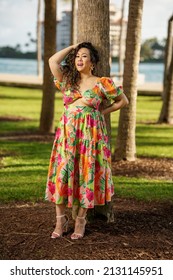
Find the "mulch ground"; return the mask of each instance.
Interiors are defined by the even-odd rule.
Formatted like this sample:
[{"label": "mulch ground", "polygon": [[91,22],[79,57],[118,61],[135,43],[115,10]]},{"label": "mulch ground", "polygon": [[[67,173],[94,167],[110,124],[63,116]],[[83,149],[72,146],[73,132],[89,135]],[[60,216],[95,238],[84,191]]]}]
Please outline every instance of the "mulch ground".
[{"label": "mulch ground", "polygon": [[[12,260],[26,259],[33,260],[45,259],[70,260],[84,259],[93,260],[112,260],[116,259],[123,260],[127,259],[140,260],[162,260],[173,259],[173,204],[169,203],[147,203],[136,201],[132,199],[122,199],[114,197],[114,202],[115,222],[108,224],[102,220],[98,220],[93,223],[88,223],[86,227],[86,232],[83,239],[73,241],[69,238],[73,230],[73,222],[70,218],[69,232],[61,238],[57,239],[51,239],[50,235],[54,228],[55,222],[55,218],[54,205],[49,203],[6,205],[1,205],[0,210],[0,253],[1,259]],[[69,210],[66,212],[71,215]]]},{"label": "mulch ground", "polygon": [[[119,198],[115,196],[113,200],[115,220],[113,223],[107,223],[102,219],[98,219],[92,223],[87,223],[84,239],[72,241],[69,237],[73,231],[73,221],[71,217],[71,210],[67,210],[70,220],[69,230],[66,235],[59,239],[51,239],[50,237],[55,225],[55,212],[54,205],[50,203],[41,203],[33,204],[29,203],[7,204],[0,205],[0,259],[5,260],[16,260],[20,259],[37,260],[41,259],[74,260],[80,259],[97,260],[101,259],[110,260],[118,259],[121,260],[129,259],[138,260],[162,260],[173,259],[173,202],[167,202],[163,203],[157,202],[143,202],[132,199]],[[133,162],[127,162],[121,161],[112,163],[112,169],[114,175],[130,176],[172,180],[173,176],[173,159],[140,158]],[[20,136],[4,135],[3,138],[9,141],[11,140],[28,141],[32,140],[41,141],[48,141],[53,138],[30,135]]]}]

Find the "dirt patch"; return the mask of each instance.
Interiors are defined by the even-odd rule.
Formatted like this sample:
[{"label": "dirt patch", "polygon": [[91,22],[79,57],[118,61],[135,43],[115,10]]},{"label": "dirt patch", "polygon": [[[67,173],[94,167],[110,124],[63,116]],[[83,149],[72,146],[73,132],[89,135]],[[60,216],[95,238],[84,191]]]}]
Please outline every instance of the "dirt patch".
[{"label": "dirt patch", "polygon": [[93,259],[121,259],[119,260],[130,259],[138,260],[147,259],[173,259],[173,203],[146,203],[130,199],[122,199],[114,197],[115,222],[108,224],[101,220],[97,220],[93,223],[88,223],[86,227],[86,232],[84,238],[80,240],[73,241],[69,238],[73,230],[73,222],[71,218],[71,211],[67,208],[67,213],[70,217],[69,231],[63,238],[57,239],[51,239],[50,235],[54,228],[55,224],[55,216],[54,205],[50,203],[39,203],[34,205],[30,204],[6,205],[1,205],[0,210],[0,253],[1,259],[5,259],[9,260],[14,259],[56,259],[60,260]]}]

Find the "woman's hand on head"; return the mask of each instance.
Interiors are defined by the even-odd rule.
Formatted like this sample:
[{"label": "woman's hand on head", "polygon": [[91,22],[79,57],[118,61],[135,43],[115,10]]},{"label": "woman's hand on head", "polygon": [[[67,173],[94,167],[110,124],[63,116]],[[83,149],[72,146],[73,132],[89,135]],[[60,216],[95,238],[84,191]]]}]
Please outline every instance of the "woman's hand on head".
[{"label": "woman's hand on head", "polygon": [[71,46],[73,46],[73,50],[74,49],[80,44],[78,43]]},{"label": "woman's hand on head", "polygon": [[52,73],[55,78],[60,81],[62,80],[63,76],[61,65],[61,63],[66,56],[76,47],[78,46],[78,44],[74,44],[74,45],[69,46],[57,52],[49,58],[49,66]]},{"label": "woman's hand on head", "polygon": [[82,43],[83,42],[80,42],[73,45],[73,47],[74,49],[78,47],[78,45]]}]

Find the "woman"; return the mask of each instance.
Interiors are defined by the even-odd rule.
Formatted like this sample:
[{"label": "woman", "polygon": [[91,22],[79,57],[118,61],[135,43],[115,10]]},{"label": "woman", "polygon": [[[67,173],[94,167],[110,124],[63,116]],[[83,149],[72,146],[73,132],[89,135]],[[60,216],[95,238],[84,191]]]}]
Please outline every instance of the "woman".
[{"label": "woman", "polygon": [[[105,77],[99,77],[95,75],[95,69],[99,59],[98,53],[94,46],[88,42],[84,42],[80,44],[70,46],[54,54],[49,60],[50,69],[54,77],[56,87],[62,92],[64,104],[64,112],[61,118],[56,134],[51,156],[48,177],[46,193],[46,198],[56,204],[56,226],[51,238],[60,238],[67,229],[68,223],[68,218],[64,211],[66,207],[77,207],[77,216],[75,220],[75,227],[74,232],[71,236],[71,239],[78,239],[84,237],[87,210],[95,205],[103,205],[111,200],[114,190],[111,173],[111,155],[105,123],[104,115],[117,110],[129,103],[123,92],[122,87],[116,87],[112,79]],[[103,110],[99,110],[99,105],[104,99],[113,100],[112,104]]]}]

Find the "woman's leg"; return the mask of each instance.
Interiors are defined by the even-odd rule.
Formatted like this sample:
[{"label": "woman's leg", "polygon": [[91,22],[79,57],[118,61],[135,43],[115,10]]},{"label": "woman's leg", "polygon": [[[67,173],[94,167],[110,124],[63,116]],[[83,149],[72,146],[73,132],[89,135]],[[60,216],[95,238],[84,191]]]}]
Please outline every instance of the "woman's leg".
[{"label": "woman's leg", "polygon": [[87,209],[85,208],[81,208],[80,206],[78,213],[78,214],[75,221],[75,227],[74,232],[71,236],[71,239],[79,239],[83,237],[84,236],[86,221],[85,216],[86,218]]},{"label": "woman's leg", "polygon": [[89,209],[80,207],[78,213],[78,217],[84,217],[85,219],[87,211]]},{"label": "woman's leg", "polygon": [[56,216],[60,216],[65,214],[65,209],[67,207],[63,204],[56,204]]},{"label": "woman's leg", "polygon": [[67,230],[68,222],[68,218],[65,214],[65,208],[66,208],[64,204],[57,204],[56,207],[56,226],[54,232],[53,232],[51,237],[53,238],[57,238],[62,236],[63,232]]}]

